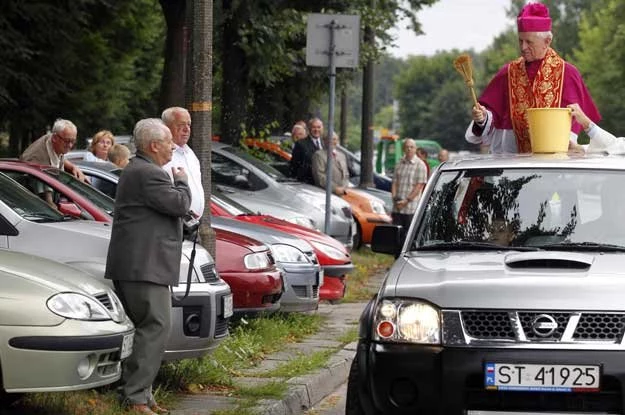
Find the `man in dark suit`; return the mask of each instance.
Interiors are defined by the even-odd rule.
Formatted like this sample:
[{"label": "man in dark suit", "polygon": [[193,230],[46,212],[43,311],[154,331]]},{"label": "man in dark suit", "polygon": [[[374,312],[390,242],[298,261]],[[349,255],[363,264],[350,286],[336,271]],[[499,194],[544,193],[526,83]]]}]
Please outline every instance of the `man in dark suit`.
[{"label": "man in dark suit", "polygon": [[317,150],[322,149],[323,122],[318,118],[313,118],[308,122],[309,135],[305,139],[301,139],[295,142],[292,153],[292,157],[290,163],[290,175],[299,181],[313,185],[315,184],[312,169],[312,159],[313,155]]},{"label": "man in dark suit", "polygon": [[138,152],[125,168],[117,187],[114,218],[105,274],[106,278],[113,280],[121,300],[136,329],[132,355],[123,362],[122,378],[120,390],[123,403],[136,412],[147,414],[164,413],[168,411],[157,404],[152,393],[152,384],[158,372],[171,326],[171,299],[169,286],[177,286],[178,282],[182,244],[182,217],[190,210],[191,192],[187,182],[187,176],[183,168],[173,168],[173,181],[162,167],[171,160],[174,146],[171,132],[160,119],[145,119],[138,122],[133,132]]}]

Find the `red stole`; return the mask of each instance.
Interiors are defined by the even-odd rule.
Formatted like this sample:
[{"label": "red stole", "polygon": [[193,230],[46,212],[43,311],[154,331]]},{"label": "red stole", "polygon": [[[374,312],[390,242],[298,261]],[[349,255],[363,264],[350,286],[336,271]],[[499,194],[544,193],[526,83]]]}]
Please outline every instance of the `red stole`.
[{"label": "red stole", "polygon": [[528,153],[532,151],[526,114],[526,108],[557,108],[561,106],[564,76],[565,62],[553,49],[549,48],[533,80],[529,80],[524,58],[519,58],[509,64],[508,71],[508,83],[510,116],[517,143],[517,152],[522,153]]}]

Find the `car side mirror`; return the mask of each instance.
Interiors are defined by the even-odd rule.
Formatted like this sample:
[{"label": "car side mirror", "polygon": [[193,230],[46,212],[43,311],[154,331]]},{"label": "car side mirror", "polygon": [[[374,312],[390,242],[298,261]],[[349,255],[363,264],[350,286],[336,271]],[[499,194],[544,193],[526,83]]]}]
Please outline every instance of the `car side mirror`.
[{"label": "car side mirror", "polygon": [[82,212],[81,210],[77,205],[72,202],[62,201],[57,204],[58,208],[58,209],[62,214],[80,218],[82,216]]},{"label": "car side mirror", "polygon": [[379,224],[374,228],[372,237],[371,250],[375,252],[393,255],[394,257],[398,257],[405,239],[405,231],[401,225]]}]

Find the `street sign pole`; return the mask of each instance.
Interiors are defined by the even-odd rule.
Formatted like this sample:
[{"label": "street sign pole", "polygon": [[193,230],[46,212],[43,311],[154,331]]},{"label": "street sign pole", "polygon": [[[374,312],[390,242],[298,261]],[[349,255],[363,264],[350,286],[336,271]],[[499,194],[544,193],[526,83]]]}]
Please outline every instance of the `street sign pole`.
[{"label": "street sign pole", "polygon": [[335,55],[336,51],[335,38],[335,31],[337,28],[337,24],[336,20],[332,20],[328,26],[330,33],[329,58],[329,76],[330,80],[329,103],[328,128],[326,146],[327,163],[326,166],[326,178],[325,227],[324,232],[329,235],[331,220],[331,206],[332,184],[333,161],[332,140],[334,129],[335,95],[336,72]]},{"label": "street sign pole", "polygon": [[358,66],[358,59],[360,36],[360,18],[356,15],[341,15],[309,14],[308,19],[306,62],[308,66],[327,66],[329,70],[330,85],[328,125],[325,146],[327,158],[326,171],[326,189],[325,220],[324,233],[329,234],[331,226],[331,213],[332,177],[334,157],[332,150],[332,139],[334,132],[335,97],[336,79],[336,67],[349,67],[353,68]]}]

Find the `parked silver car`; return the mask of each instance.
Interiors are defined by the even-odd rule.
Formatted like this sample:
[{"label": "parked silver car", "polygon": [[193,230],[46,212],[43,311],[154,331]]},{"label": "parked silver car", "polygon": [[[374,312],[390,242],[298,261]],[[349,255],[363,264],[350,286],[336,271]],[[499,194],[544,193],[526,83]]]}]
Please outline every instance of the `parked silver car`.
[{"label": "parked silver car", "polygon": [[[325,192],[318,187],[298,182],[285,176],[277,170],[252,156],[240,149],[220,143],[213,142],[212,147],[211,171],[213,184],[234,200],[253,211],[272,215],[286,220],[290,218],[277,216],[265,206],[273,204],[279,204],[284,205],[312,218],[315,227],[324,233],[325,227]],[[353,246],[353,236],[356,230],[356,225],[353,219],[350,205],[339,197],[332,194],[331,201],[331,225],[328,234],[350,248]]]},{"label": "parked silver car", "polygon": [[324,275],[311,245],[302,239],[274,229],[223,217],[212,216],[211,221],[211,226],[217,229],[221,229],[244,235],[262,242],[270,248],[277,267],[283,271],[285,287],[285,291],[280,300],[280,311],[309,311],[318,309],[320,287],[323,283]]},{"label": "parked silver car", "polygon": [[[110,224],[84,220],[75,220],[64,216],[6,175],[0,173],[0,249],[22,252],[41,256],[77,267],[103,279],[111,229]],[[201,356],[211,351],[228,335],[228,321],[232,314],[232,296],[230,288],[219,276],[215,269],[214,260],[204,248],[198,245],[191,273],[190,293],[186,299],[181,298],[186,289],[189,266],[193,244],[185,240],[181,257],[180,286],[173,288],[172,305],[172,327],[165,354],[167,360]]]},{"label": "parked silver car", "polygon": [[428,184],[402,248],[400,229],[388,225],[376,228],[371,249],[398,255],[381,288],[362,313],[357,352],[349,376],[346,413],[441,414],[612,414],[623,413],[625,374],[625,264],[625,158],[621,156],[544,154],[475,157],[441,164]]},{"label": "parked silver car", "polygon": [[121,374],[120,362],[132,353],[134,328],[112,288],[88,274],[75,268],[39,257],[0,249],[0,366],[0,399],[5,393],[67,391],[91,388],[109,384],[118,380]]}]

